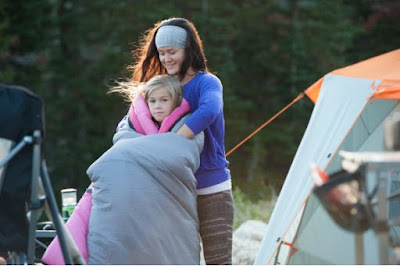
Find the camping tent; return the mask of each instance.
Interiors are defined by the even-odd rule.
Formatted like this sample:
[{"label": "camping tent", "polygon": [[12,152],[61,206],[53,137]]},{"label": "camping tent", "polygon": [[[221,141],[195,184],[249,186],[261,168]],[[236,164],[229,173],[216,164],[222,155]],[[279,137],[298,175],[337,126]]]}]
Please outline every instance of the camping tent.
[{"label": "camping tent", "polygon": [[[400,99],[400,49],[331,72],[324,76],[304,92],[315,104],[309,123],[297,151],[282,188],[269,222],[268,228],[256,257],[255,264],[356,264],[355,253],[355,234],[340,228],[329,216],[316,197],[312,192],[314,184],[310,174],[310,164],[314,163],[329,174],[335,173],[341,169],[339,150],[354,151],[384,151],[383,134],[383,124],[385,118],[394,110]],[[379,264],[378,255],[377,239],[376,235],[372,230],[368,230],[363,235],[366,264]]]}]

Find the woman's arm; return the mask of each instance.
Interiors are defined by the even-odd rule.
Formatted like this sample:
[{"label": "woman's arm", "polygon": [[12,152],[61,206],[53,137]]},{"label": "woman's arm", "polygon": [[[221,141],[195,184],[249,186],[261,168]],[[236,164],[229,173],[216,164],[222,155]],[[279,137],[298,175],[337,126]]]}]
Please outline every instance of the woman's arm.
[{"label": "woman's arm", "polygon": [[193,110],[192,114],[185,122],[185,127],[187,128],[183,128],[177,132],[187,137],[191,134],[196,135],[201,132],[208,128],[215,120],[215,119],[221,115],[223,107],[222,86],[220,80],[216,77],[212,75],[207,75],[196,88],[200,91],[191,95],[195,98],[198,94],[198,100],[197,109]]},{"label": "woman's arm", "polygon": [[195,135],[191,129],[185,124],[183,126],[179,128],[179,129],[176,133],[180,135],[184,136],[190,139],[194,138],[195,136]]}]

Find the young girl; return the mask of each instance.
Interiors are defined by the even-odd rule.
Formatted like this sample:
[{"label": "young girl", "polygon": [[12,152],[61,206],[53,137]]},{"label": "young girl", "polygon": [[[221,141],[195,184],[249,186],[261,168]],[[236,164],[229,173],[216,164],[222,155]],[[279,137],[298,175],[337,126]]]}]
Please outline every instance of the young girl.
[{"label": "young girl", "polygon": [[[132,129],[138,133],[145,135],[163,133],[169,132],[176,123],[190,112],[190,107],[187,101],[183,99],[182,92],[182,85],[174,78],[167,75],[160,75],[154,77],[147,82],[140,86],[128,83],[122,83],[119,87],[112,90],[114,92],[120,92],[127,100],[132,101],[129,112],[129,118],[126,124],[120,124],[119,132]],[[81,198],[66,225],[86,262],[87,262],[89,257],[87,244],[87,240],[90,214],[92,206],[92,196],[91,189],[92,185],[90,185],[88,190]],[[65,264],[57,236],[50,244],[45,253],[42,260],[47,264],[51,264],[56,265]],[[131,93],[136,92],[136,97]]]},{"label": "young girl", "polygon": [[[132,94],[136,90],[128,83],[123,83],[117,88],[112,91],[122,93],[128,100],[132,101],[129,112],[129,124],[138,133],[147,135],[150,134],[163,133],[168,132],[177,121],[179,119],[190,112],[190,107],[187,101],[183,97],[182,87],[180,83],[172,77],[167,75],[160,75],[154,77],[145,83],[145,85],[138,89],[138,95]],[[126,120],[123,121],[118,128],[123,127]]]},{"label": "young girl", "polygon": [[162,124],[166,119],[173,111],[176,108],[181,104],[182,100],[182,88],[180,84],[177,80],[172,77],[165,75],[161,76],[157,76],[148,81],[143,91],[144,99],[148,106],[152,118],[160,129]]}]

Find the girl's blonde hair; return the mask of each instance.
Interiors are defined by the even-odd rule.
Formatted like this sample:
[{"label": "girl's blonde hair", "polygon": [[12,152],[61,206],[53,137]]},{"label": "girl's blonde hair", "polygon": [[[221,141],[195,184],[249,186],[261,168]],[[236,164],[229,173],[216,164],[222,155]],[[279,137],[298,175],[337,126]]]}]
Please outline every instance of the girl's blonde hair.
[{"label": "girl's blonde hair", "polygon": [[182,86],[178,80],[171,76],[167,75],[159,75],[152,78],[146,82],[140,83],[131,81],[123,82],[119,81],[116,86],[110,89],[109,93],[117,93],[121,94],[124,99],[129,102],[133,102],[138,95],[141,93],[147,103],[149,95],[157,89],[164,88],[168,90],[172,97],[173,103],[173,110],[181,104],[183,96],[183,91]]},{"label": "girl's blonde hair", "polygon": [[173,109],[174,109],[180,105],[182,101],[183,93],[182,87],[179,81],[173,77],[168,75],[159,75],[152,78],[148,81],[145,84],[141,90],[145,101],[147,102],[149,97],[154,91],[158,89],[163,88],[167,89],[170,94],[171,94],[173,103]]}]

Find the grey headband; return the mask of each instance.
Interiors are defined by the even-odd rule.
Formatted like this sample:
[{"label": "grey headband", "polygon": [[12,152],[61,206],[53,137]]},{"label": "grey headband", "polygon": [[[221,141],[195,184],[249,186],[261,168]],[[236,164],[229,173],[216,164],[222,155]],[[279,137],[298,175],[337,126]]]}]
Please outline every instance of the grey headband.
[{"label": "grey headband", "polygon": [[186,30],[180,27],[171,25],[167,25],[165,26],[161,26],[156,33],[155,42],[157,49],[159,48],[168,46],[176,48],[185,48],[186,44],[187,33]]}]

